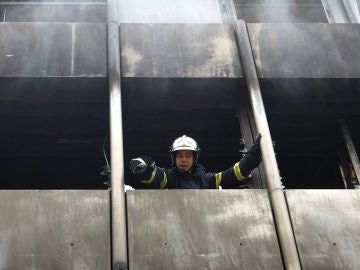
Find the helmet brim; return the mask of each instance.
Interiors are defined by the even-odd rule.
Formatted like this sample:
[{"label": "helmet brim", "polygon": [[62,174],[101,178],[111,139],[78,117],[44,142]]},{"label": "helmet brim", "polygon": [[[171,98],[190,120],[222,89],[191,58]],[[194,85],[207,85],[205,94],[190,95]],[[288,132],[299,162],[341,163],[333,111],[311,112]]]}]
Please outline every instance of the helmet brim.
[{"label": "helmet brim", "polygon": [[175,148],[170,150],[171,153],[182,150],[187,150],[195,152],[198,152],[198,150],[195,150],[191,147],[183,146],[179,146],[181,147],[177,147]]}]

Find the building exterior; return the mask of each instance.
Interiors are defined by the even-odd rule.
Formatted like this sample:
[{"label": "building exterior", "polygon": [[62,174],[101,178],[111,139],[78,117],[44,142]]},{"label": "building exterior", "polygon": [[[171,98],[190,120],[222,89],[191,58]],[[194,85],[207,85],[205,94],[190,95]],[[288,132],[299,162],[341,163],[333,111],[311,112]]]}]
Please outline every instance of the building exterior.
[{"label": "building exterior", "polygon": [[[360,237],[356,229],[360,221],[357,217],[359,197],[357,190],[360,168],[358,156],[360,132],[360,92],[359,9],[357,1],[282,1],[248,1],[228,0],[174,1],[156,0],[78,1],[9,1],[0,3],[0,39],[1,177],[0,185],[3,202],[14,200],[1,208],[9,221],[0,221],[0,229],[7,236],[0,239],[4,250],[0,269],[24,269],[23,264],[30,264],[33,269],[106,269],[110,268],[151,269],[240,269],[263,269],[264,265],[270,265],[272,269],[298,269],[295,257],[303,269],[359,269],[356,254]],[[124,183],[142,189],[126,168],[132,157],[143,154],[150,155],[162,166],[170,166],[169,146],[174,139],[183,134],[196,138],[202,150],[199,161],[210,170],[216,171],[229,167],[238,160],[259,131],[265,133],[263,163],[252,175],[253,180],[225,193],[168,191],[166,195],[160,191],[132,191],[125,197],[122,187]],[[219,203],[206,214],[196,212],[201,218],[192,225],[205,233],[197,235],[190,229],[192,223],[180,214],[192,212],[183,204],[188,201],[194,210],[199,202],[208,203],[209,197]],[[23,241],[14,232],[18,225],[22,236],[29,234],[24,224],[28,219],[33,231],[47,231],[47,237],[26,237],[29,246],[22,249]],[[267,235],[250,231],[231,244],[231,235],[241,235],[241,230],[233,225],[243,217],[243,226],[260,226]],[[293,227],[290,234],[297,251],[287,257],[288,238],[279,216],[289,219]],[[113,175],[111,192],[104,183],[107,179],[101,173],[107,163],[111,164]],[[162,218],[159,207],[164,200],[178,212],[166,209],[167,216],[174,215],[174,221]],[[237,196],[246,208],[252,209],[252,201],[258,201],[259,208],[246,213],[239,210]],[[276,210],[275,196],[287,200],[286,210]],[[153,224],[170,228],[167,241]],[[233,211],[226,212],[230,222],[223,216],[217,224],[215,217],[221,216],[221,209],[230,207]],[[142,207],[154,202],[159,206],[140,215]],[[79,216],[90,225],[82,231]],[[254,265],[256,253],[260,248],[261,260]],[[18,213],[28,212],[30,216],[12,215],[13,210]],[[51,239],[60,245],[42,245]],[[158,254],[150,248],[160,242]],[[222,226],[229,226],[225,235],[220,234]],[[55,220],[51,213],[54,209],[60,214]],[[234,259],[238,252],[248,255]],[[214,242],[219,243],[214,250],[209,248]],[[52,259],[59,253],[65,259]],[[75,237],[71,230],[83,232]],[[63,224],[67,229],[59,230],[58,224]],[[269,170],[275,173],[276,177],[269,177]],[[180,253],[179,261],[171,258]],[[81,210],[89,203],[88,212]],[[178,227],[183,217],[185,226]],[[138,227],[142,220],[147,227]],[[297,207],[298,202],[309,207]],[[246,251],[239,249],[250,244]],[[193,235],[194,242],[185,235]],[[143,239],[152,234],[148,242]]]}]

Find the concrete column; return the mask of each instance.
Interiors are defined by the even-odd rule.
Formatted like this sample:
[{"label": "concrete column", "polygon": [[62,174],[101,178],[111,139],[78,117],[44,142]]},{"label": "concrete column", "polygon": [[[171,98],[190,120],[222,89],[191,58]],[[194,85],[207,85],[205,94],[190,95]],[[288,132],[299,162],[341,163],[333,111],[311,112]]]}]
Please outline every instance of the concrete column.
[{"label": "concrete column", "polygon": [[300,262],[294,237],[284,193],[282,189],[280,177],[274,151],[271,137],[258,79],[250,42],[245,22],[241,20],[237,20],[234,24],[243,71],[247,85],[251,104],[253,110],[256,128],[262,135],[261,144],[263,165],[265,170],[268,191],[273,212],[282,253],[284,258],[285,268],[290,270],[301,269]]},{"label": "concrete column", "polygon": [[126,223],[124,177],[124,163],[123,140],[121,89],[120,52],[120,48],[119,27],[117,15],[117,0],[108,0],[108,61],[109,90],[110,100],[110,132],[111,154],[111,196],[112,252],[112,269],[120,270],[128,268],[127,257],[127,246]]}]

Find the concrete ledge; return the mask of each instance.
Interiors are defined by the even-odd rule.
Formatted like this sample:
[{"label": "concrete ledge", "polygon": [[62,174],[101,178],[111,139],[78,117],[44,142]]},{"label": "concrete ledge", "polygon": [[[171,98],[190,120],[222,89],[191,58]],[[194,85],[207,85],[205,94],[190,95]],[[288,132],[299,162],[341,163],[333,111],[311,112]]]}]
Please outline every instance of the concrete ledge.
[{"label": "concrete ledge", "polygon": [[275,0],[277,1],[269,0],[236,0],[234,2],[238,18],[244,20],[248,23],[328,23],[327,18],[321,0]]},{"label": "concrete ledge", "polygon": [[140,191],[127,191],[127,200],[129,255],[129,264],[132,270],[139,269],[217,269],[282,269],[282,263],[271,212],[267,190],[152,190]]},{"label": "concrete ledge", "polygon": [[0,269],[106,269],[110,269],[110,219],[109,192],[97,190],[64,190],[26,190],[0,190],[0,210],[1,214],[0,225]]},{"label": "concrete ledge", "polygon": [[85,3],[67,2],[64,1],[60,3],[49,2],[29,1],[15,2],[6,1],[0,4],[0,17],[2,22],[81,22],[104,23],[106,22],[107,10],[106,1],[92,1],[90,0]]},{"label": "concrete ledge", "polygon": [[0,77],[103,77],[107,76],[106,35],[106,24],[78,24],[56,23],[0,23],[0,46],[2,49],[0,56]]},{"label": "concrete ledge", "polygon": [[242,77],[242,73],[233,31],[232,26],[223,24],[120,24],[121,42],[122,68],[122,73],[124,77],[179,77],[222,78],[235,78]]},{"label": "concrete ledge", "polygon": [[286,190],[286,197],[289,205],[290,213],[300,258],[303,269],[360,269],[360,264],[359,257],[360,241],[359,230],[360,218],[359,214],[360,208],[360,195],[358,190]]},{"label": "concrete ledge", "polygon": [[[121,39],[122,77],[129,78],[243,78],[232,26],[223,24],[120,24]],[[360,26],[355,24],[290,24],[248,24],[249,33],[258,73],[259,79],[293,79],[306,78],[311,79],[336,78],[341,79],[360,78],[360,52],[357,45],[360,41]],[[0,77],[45,77],[49,76],[68,77],[76,76],[85,77],[107,77],[106,25],[82,23],[78,24],[56,23],[0,23],[0,45],[3,49],[0,59]]]},{"label": "concrete ledge", "polygon": [[265,79],[290,78],[360,78],[360,53],[359,49],[360,39],[360,25],[356,24],[248,24],[250,38],[259,78]]}]

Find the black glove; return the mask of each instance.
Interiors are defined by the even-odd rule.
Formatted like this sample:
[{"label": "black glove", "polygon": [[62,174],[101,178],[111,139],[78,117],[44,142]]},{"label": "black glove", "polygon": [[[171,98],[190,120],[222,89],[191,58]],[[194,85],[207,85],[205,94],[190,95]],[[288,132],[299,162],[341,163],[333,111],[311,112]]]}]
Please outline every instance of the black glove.
[{"label": "black glove", "polygon": [[251,170],[259,166],[259,165],[261,161],[261,152],[260,145],[261,135],[262,134],[258,133],[255,139],[255,142],[246,153],[244,157],[245,158],[247,163],[246,164]]},{"label": "black glove", "polygon": [[109,165],[105,165],[104,167],[103,165],[103,169],[100,173],[100,175],[104,176],[106,180],[104,183],[107,187],[108,190],[112,189],[111,188],[111,169]]},{"label": "black glove", "polygon": [[130,164],[130,169],[132,173],[138,175],[148,172],[149,170],[153,170],[155,167],[155,161],[150,157],[146,156],[142,156],[137,158],[131,159]]}]

